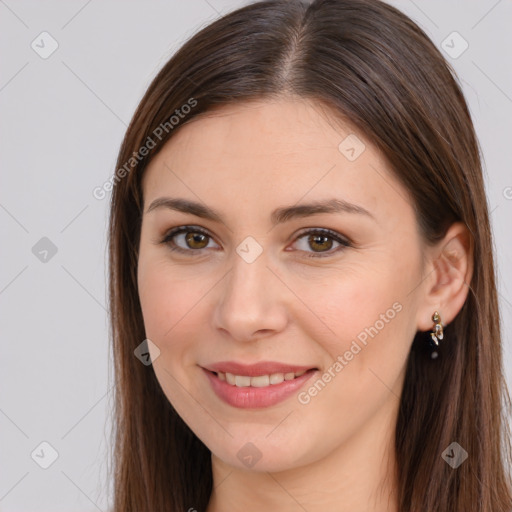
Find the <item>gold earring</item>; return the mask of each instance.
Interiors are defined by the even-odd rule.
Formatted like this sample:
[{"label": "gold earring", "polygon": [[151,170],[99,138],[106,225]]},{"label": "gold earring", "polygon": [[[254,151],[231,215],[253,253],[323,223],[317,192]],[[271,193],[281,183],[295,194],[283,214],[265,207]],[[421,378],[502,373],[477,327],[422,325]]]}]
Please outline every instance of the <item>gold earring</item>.
[{"label": "gold earring", "polygon": [[[441,322],[441,318],[439,313],[436,309],[432,316],[432,320],[434,323],[433,331],[430,333],[432,339],[436,346],[439,346],[439,341],[443,339],[444,335],[443,326]],[[433,351],[431,355],[432,358],[437,358],[438,354],[438,351]]]},{"label": "gold earring", "polygon": [[436,310],[432,316],[432,320],[434,323],[433,333],[432,331],[431,334],[432,339],[436,345],[437,347],[439,344],[439,340],[443,340],[443,328],[440,315],[438,311],[437,312]]}]

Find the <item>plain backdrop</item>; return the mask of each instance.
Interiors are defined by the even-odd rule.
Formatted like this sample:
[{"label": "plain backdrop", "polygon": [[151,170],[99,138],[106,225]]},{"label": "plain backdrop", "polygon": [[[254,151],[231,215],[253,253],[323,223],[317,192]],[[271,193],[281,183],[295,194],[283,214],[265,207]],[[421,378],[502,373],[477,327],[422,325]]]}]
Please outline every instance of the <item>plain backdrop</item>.
[{"label": "plain backdrop", "polygon": [[[1,349],[0,362],[0,511],[85,511],[108,510],[106,459],[110,428],[108,417],[112,395],[106,303],[106,232],[109,197],[97,201],[91,192],[113,174],[119,146],[131,116],[152,78],[180,45],[196,31],[224,13],[250,2],[214,0],[166,1],[74,0],[70,1],[0,0],[0,131],[1,150],[0,222],[2,231],[0,278]],[[496,245],[507,379],[512,384],[511,330],[512,326],[511,250],[512,177],[511,173],[512,81],[510,64],[512,5],[509,1],[402,0],[390,2],[414,19],[425,30],[455,68],[468,101],[483,152],[486,184]],[[46,470],[41,466],[53,462]]]}]

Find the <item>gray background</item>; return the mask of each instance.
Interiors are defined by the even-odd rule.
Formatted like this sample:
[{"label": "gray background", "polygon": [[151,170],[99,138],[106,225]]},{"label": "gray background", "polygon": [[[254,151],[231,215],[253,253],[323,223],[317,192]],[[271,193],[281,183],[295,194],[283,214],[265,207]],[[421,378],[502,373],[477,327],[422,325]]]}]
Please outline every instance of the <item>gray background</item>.
[{"label": "gray background", "polygon": [[[114,171],[117,152],[130,117],[151,79],[185,39],[221,14],[249,2],[212,0],[176,1],[30,1],[0,0],[0,113],[2,186],[0,190],[0,223],[2,231],[2,264],[0,268],[0,308],[2,331],[0,371],[0,511],[105,511],[109,503],[106,475],[106,458],[110,427],[108,416],[112,395],[106,306],[106,234],[109,195],[101,201],[94,198],[91,191],[105,182]],[[392,2],[421,25],[440,48],[449,43],[452,53],[461,51],[463,42],[448,36],[456,30],[470,46],[458,58],[447,57],[458,73],[473,116],[485,160],[485,176],[496,243],[508,383],[512,383],[511,331],[512,323],[511,254],[512,185],[510,147],[512,96],[512,81],[510,63],[512,7],[511,1],[448,1],[405,0]],[[47,52],[52,41],[38,37],[45,30],[58,42],[58,49],[45,60],[31,47],[32,41]],[[42,469],[34,460],[49,461],[51,450],[39,444],[46,440],[59,454],[49,469]],[[58,252],[42,252],[48,245],[47,236]]]}]

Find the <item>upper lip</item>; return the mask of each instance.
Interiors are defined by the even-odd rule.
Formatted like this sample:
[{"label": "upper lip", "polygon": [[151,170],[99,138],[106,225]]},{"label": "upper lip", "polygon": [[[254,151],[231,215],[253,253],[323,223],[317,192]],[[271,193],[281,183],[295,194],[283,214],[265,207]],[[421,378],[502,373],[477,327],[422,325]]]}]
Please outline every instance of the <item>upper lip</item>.
[{"label": "upper lip", "polygon": [[250,376],[269,375],[277,373],[293,373],[315,369],[313,366],[305,366],[282,363],[270,361],[263,361],[253,364],[245,364],[232,361],[222,361],[204,366],[205,369],[214,372],[230,373],[234,375],[245,376]]}]

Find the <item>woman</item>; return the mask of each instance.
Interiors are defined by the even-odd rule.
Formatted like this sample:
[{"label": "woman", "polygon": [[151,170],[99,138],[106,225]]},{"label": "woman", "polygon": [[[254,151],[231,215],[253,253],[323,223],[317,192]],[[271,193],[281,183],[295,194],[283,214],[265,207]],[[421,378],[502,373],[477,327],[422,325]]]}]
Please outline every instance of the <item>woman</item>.
[{"label": "woman", "polygon": [[496,512],[512,510],[511,484],[506,470],[511,451],[505,414],[510,406],[503,375],[496,285],[489,218],[476,137],[466,104],[449,66],[420,28],[392,6],[372,0],[259,2],[230,13],[198,32],[171,58],[151,84],[131,121],[119,154],[112,198],[110,226],[110,308],[116,378],[115,511],[168,511],[283,510]]}]

